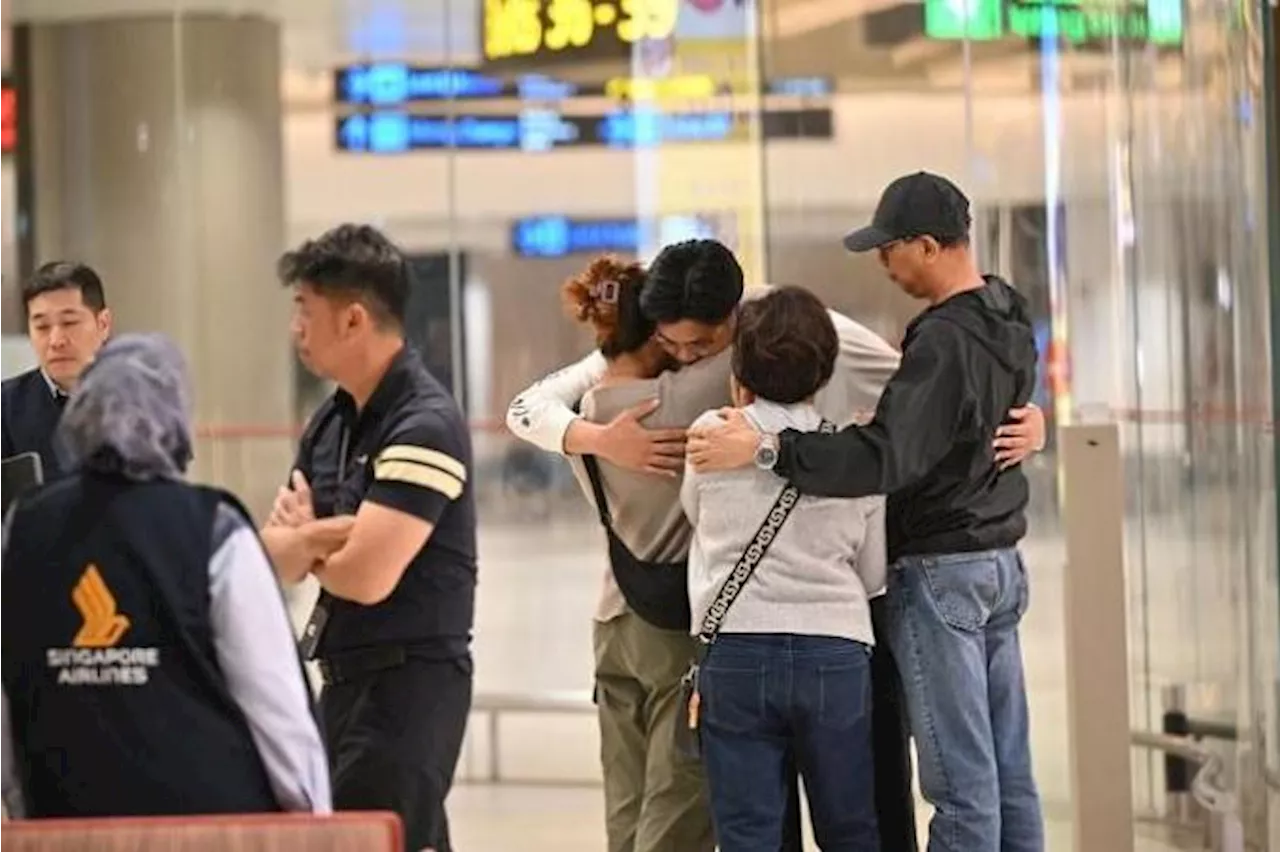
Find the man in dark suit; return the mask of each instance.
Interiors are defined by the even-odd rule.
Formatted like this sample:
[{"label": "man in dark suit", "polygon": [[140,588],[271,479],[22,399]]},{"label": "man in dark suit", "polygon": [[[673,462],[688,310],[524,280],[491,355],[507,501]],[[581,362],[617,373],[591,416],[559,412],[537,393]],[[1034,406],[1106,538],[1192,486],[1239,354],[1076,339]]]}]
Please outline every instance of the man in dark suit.
[{"label": "man in dark suit", "polygon": [[53,450],[53,437],[63,406],[82,373],[109,336],[112,321],[100,276],[86,264],[58,260],[41,266],[23,288],[22,294],[31,342],[40,366],[4,382],[0,392],[0,432],[3,458],[34,451],[40,455],[46,479],[60,472],[59,462]]}]

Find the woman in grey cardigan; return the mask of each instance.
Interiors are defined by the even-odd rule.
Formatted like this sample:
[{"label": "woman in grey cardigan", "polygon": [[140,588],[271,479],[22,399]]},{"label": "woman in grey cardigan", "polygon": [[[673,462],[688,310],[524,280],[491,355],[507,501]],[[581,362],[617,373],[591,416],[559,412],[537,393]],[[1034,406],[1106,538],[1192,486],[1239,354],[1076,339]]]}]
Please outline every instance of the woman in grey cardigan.
[{"label": "woman in grey cardigan", "polygon": [[[886,574],[883,496],[849,500],[801,496],[729,609],[700,672],[698,707],[715,830],[722,852],[774,852],[782,841],[789,751],[794,753],[810,805],[815,837],[823,852],[876,852],[879,848],[875,806],[870,707],[870,650],[874,642],[868,599],[883,592]],[[761,431],[818,430],[822,421],[811,400],[831,377],[838,347],[837,333],[823,304],[800,288],[781,288],[741,308],[732,356],[734,402]],[[699,475],[689,465],[682,486],[682,504],[695,529],[689,555],[689,591],[695,632],[724,582],[770,512],[786,483],[770,471],[753,468]],[[708,425],[719,415],[712,410],[694,425]]]}]

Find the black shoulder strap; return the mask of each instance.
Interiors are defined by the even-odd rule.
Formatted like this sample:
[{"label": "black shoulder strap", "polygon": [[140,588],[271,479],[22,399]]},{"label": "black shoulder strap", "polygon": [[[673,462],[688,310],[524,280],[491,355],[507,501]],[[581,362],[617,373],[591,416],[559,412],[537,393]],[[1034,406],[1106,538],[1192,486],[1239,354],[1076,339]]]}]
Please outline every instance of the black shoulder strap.
[{"label": "black shoulder strap", "polygon": [[[788,480],[752,540],[720,587],[703,617],[698,633],[702,654],[714,642],[730,609],[765,556],[800,497],[798,489]],[[819,430],[824,434],[831,434],[837,431],[833,423],[823,420]]]},{"label": "black shoulder strap", "polygon": [[596,457],[592,455],[585,455],[581,457],[593,490],[595,503],[602,525],[608,530],[612,530],[612,522],[608,502],[604,491],[601,472]]}]

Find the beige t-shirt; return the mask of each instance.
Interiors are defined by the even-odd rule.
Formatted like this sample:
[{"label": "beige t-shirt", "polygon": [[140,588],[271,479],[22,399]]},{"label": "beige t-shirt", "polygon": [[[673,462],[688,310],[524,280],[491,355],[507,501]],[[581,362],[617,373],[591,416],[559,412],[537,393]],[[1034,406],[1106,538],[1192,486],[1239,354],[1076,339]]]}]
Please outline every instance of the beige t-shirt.
[{"label": "beige t-shirt", "polygon": [[[687,556],[692,533],[680,501],[681,479],[631,472],[600,459],[601,477],[615,532],[639,560],[661,562],[679,561]],[[632,406],[656,398],[661,406],[643,421],[650,428],[688,428],[703,412],[729,405],[730,350],[721,354],[651,380],[639,380],[593,388],[582,398],[581,415],[591,422],[605,423]],[[595,616],[597,621],[608,621],[627,612],[626,604],[610,570],[606,568],[602,593]],[[593,490],[580,457],[572,456],[569,461],[585,495],[594,507]]]}]

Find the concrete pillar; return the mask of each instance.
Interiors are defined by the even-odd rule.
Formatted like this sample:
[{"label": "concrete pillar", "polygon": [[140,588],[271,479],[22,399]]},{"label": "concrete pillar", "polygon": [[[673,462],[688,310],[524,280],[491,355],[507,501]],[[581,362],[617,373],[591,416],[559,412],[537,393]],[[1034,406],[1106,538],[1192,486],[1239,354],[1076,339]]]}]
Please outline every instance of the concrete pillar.
[{"label": "concrete pillar", "polygon": [[1119,430],[1115,424],[1063,426],[1059,431],[1064,486],[1063,519],[1067,560],[1064,588],[1068,723],[1073,796],[1074,848],[1078,852],[1134,852],[1133,801],[1130,736],[1128,626],[1124,555],[1124,495]]},{"label": "concrete pillar", "polygon": [[293,363],[287,332],[290,299],[274,279],[274,263],[284,246],[279,26],[268,18],[211,12],[31,24],[31,141],[33,153],[35,246],[38,259],[74,256],[102,272],[119,331],[152,330],[171,334],[187,354],[195,387],[196,419],[202,429],[194,478],[218,483],[237,492],[258,512],[267,506],[292,457]]}]

